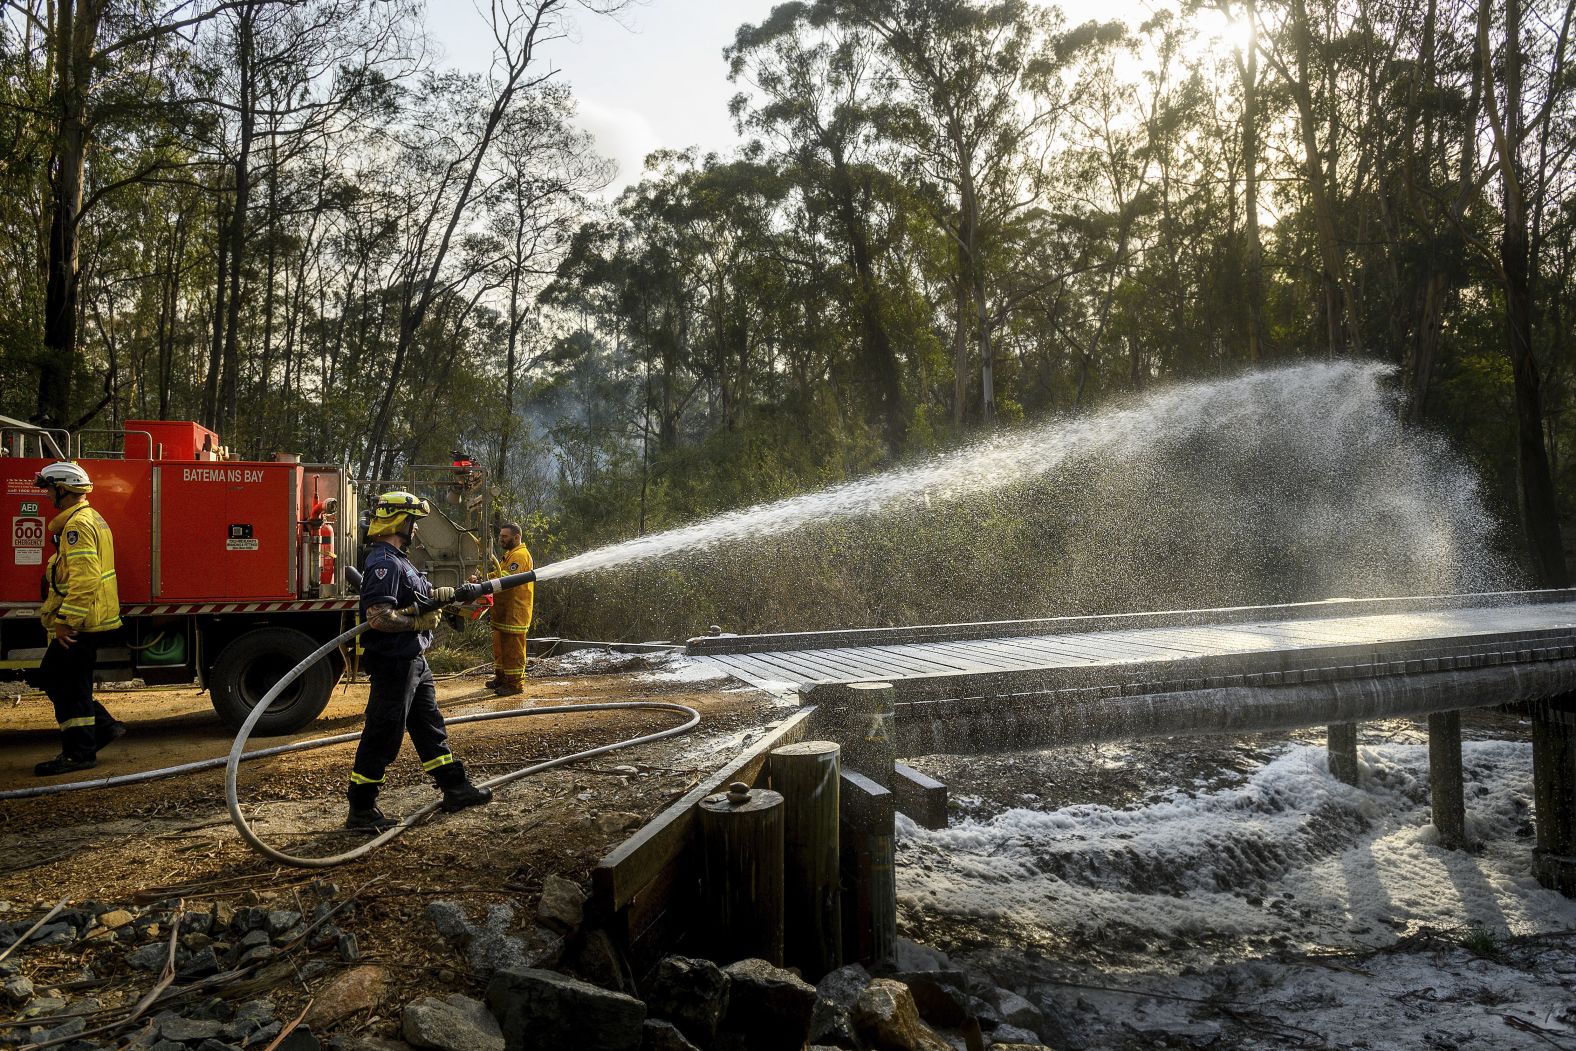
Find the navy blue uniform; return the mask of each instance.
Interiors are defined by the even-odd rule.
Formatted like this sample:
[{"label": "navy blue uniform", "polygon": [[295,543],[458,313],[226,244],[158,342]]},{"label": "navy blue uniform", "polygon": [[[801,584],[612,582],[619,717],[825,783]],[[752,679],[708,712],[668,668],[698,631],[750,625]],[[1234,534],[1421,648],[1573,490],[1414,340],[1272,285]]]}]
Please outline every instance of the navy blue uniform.
[{"label": "navy blue uniform", "polygon": [[[397,755],[407,731],[423,765],[441,787],[457,785],[465,780],[463,765],[455,760],[449,748],[445,725],[437,705],[433,675],[423,655],[433,640],[431,631],[383,632],[373,628],[361,635],[370,687],[365,725],[353,765],[349,792],[352,808],[363,809],[373,807],[387,767]],[[364,617],[370,606],[392,604],[398,610],[431,593],[427,579],[398,547],[380,540],[373,546],[366,559],[361,592],[361,609]]]},{"label": "navy blue uniform", "polygon": [[[360,595],[360,608],[364,619],[370,606],[392,603],[398,610],[412,605],[418,598],[430,595],[431,587],[426,577],[397,546],[379,540],[371,549],[366,559]],[[373,630],[362,635],[362,646],[368,654],[407,659],[421,656],[431,646],[433,635],[431,631],[390,633]]]}]

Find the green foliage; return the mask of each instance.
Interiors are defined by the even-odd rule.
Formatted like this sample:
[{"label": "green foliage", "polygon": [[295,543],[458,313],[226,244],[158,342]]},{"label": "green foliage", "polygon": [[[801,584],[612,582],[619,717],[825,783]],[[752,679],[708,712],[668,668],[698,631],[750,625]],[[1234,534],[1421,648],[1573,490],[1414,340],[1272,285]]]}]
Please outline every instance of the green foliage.
[{"label": "green foliage", "polygon": [[1497,960],[1502,958],[1505,952],[1501,933],[1483,926],[1470,926],[1460,938],[1461,946],[1478,957],[1490,960]]},{"label": "green foliage", "polygon": [[[1188,9],[1158,8],[1142,25],[1068,24],[1053,7],[1024,0],[819,0],[782,4],[726,47],[741,147],[729,156],[663,149],[612,204],[592,204],[609,175],[575,124],[571,88],[545,80],[521,91],[493,127],[497,81],[409,64],[420,30],[412,4],[260,3],[168,30],[185,5],[109,2],[91,60],[77,323],[67,415],[101,426],[143,416],[206,420],[243,456],[291,450],[383,478],[462,449],[498,470],[492,508],[522,521],[540,562],[911,462],[998,428],[1089,410],[1153,385],[1338,351],[1391,362],[1401,412],[1465,450],[1508,520],[1518,510],[1517,377],[1506,352],[1503,200],[1482,78],[1503,76],[1510,42],[1496,13],[1487,63],[1477,53],[1476,6],[1408,0],[1381,10],[1344,0],[1259,8],[1255,58],[1204,35]],[[542,613],[556,631],[607,636],[826,622],[884,623],[942,615],[924,560],[947,563],[1005,613],[1095,604],[1097,580],[1075,580],[1056,591],[1015,571],[1041,553],[1078,545],[1082,520],[1032,507],[988,509],[923,539],[908,525],[820,533],[728,557],[729,576],[712,573],[722,555],[543,589]],[[61,354],[43,340],[53,178],[63,128],[46,4],[23,0],[0,29],[0,413],[37,418],[55,412],[39,383]],[[1532,222],[1533,360],[1541,371],[1542,435],[1565,512],[1576,489],[1571,303],[1576,303],[1576,187],[1564,169],[1576,129],[1576,85],[1554,40],[1523,33],[1528,68],[1516,146]],[[1211,601],[1260,583],[1226,566]],[[1536,0],[1527,23],[1561,24],[1559,8]],[[1096,506],[1114,497],[1093,485],[1067,494]],[[1175,604],[1159,582],[1129,600]],[[1145,525],[1122,543],[1161,543]],[[242,174],[250,196],[235,223]]]}]

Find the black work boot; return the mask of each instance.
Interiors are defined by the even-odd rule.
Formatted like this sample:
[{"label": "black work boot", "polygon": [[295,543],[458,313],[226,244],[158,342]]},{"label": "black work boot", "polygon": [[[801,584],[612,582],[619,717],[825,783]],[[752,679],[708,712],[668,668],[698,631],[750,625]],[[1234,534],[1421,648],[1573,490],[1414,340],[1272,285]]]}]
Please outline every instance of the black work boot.
[{"label": "black work boot", "polygon": [[347,792],[349,811],[345,825],[347,829],[377,833],[381,833],[398,823],[388,817],[376,806],[379,785],[351,783]]},{"label": "black work boot", "polygon": [[95,756],[74,757],[63,754],[52,759],[37,764],[34,769],[35,776],[56,776],[94,768],[97,764]]},{"label": "black work boot", "polygon": [[376,833],[381,833],[395,826],[398,822],[384,814],[376,805],[365,808],[350,808],[345,824],[346,829]]},{"label": "black work boot", "polygon": [[98,747],[101,749],[107,745],[125,736],[128,730],[126,724],[116,720],[112,720],[106,723],[102,722],[95,725],[95,731]]},{"label": "black work boot", "polygon": [[440,810],[451,813],[471,807],[483,805],[491,801],[493,793],[490,788],[478,787],[469,780],[463,763],[455,762],[440,768],[434,778],[443,795]]},{"label": "black work boot", "polygon": [[486,680],[483,685],[485,689],[495,689],[503,684],[503,680],[499,677],[495,675]]},{"label": "black work boot", "polygon": [[490,788],[476,786],[467,779],[455,784],[442,786],[443,798],[439,808],[445,812],[452,813],[466,808],[488,804],[494,795]]}]

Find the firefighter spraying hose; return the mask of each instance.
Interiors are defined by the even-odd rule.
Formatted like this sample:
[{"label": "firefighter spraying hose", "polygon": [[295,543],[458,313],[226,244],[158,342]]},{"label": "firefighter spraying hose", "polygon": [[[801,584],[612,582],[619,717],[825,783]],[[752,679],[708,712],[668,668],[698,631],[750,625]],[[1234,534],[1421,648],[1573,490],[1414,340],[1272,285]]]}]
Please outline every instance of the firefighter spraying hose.
[{"label": "firefighter spraying hose", "polygon": [[[399,835],[444,805],[441,800],[421,808],[404,820],[378,832],[374,838],[349,851],[322,857],[303,857],[282,852],[263,842],[242,814],[238,793],[238,773],[248,738],[260,718],[279,695],[312,665],[370,628],[371,624],[363,622],[323,645],[299,663],[274,685],[255,707],[237,733],[226,763],[225,792],[231,819],[243,839],[258,852],[277,863],[308,868],[329,868],[364,857]],[[520,716],[614,710],[645,710],[675,712],[689,717],[679,726],[567,755],[507,773],[475,786],[488,791],[533,774],[626,747],[647,743],[684,733],[699,724],[699,712],[686,706],[664,702],[616,702],[599,704],[544,707],[486,713],[458,718],[451,722],[479,721]],[[460,603],[535,581],[534,570],[456,587],[453,602]],[[408,616],[422,611],[419,604],[399,611]]]},{"label": "firefighter spraying hose", "polygon": [[[263,713],[290,685],[316,663],[370,628],[369,624],[361,623],[327,642],[296,665],[260,700],[239,730],[226,760],[226,798],[231,818],[242,838],[254,849],[277,863],[309,868],[329,868],[366,856],[441,808],[441,801],[430,804],[349,852],[325,857],[302,857],[282,852],[264,843],[242,814],[238,794],[238,769],[240,762],[357,741],[361,733],[349,733],[245,752],[245,746]],[[495,788],[547,770],[620,749],[657,741],[687,732],[699,724],[700,713],[688,706],[668,702],[642,701],[545,706],[461,715],[447,720],[452,725],[543,715],[576,714],[603,711],[644,711],[672,713],[686,718],[674,727],[570,754],[515,770],[482,783],[479,787]],[[214,759],[105,778],[0,792],[0,799],[21,799],[98,788],[119,787],[211,769],[222,761]],[[465,585],[456,589],[455,602],[464,602],[532,581],[536,574],[527,572]],[[351,568],[346,572],[354,585],[360,586],[359,573]]]}]

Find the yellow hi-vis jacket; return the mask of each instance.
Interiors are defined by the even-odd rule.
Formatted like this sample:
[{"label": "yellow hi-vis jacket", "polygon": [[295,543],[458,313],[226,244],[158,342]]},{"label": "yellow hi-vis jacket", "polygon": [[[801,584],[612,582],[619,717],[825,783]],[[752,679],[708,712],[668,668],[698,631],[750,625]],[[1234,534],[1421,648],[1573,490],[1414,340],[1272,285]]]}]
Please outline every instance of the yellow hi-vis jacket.
[{"label": "yellow hi-vis jacket", "polygon": [[58,621],[77,631],[94,632],[111,630],[121,625],[112,534],[106,522],[84,499],[54,517],[49,528],[57,548],[46,569],[47,592],[40,616],[45,632],[52,633]]},{"label": "yellow hi-vis jacket", "polygon": [[[534,582],[502,591],[495,595],[491,616],[493,629],[503,632],[523,635],[528,633],[532,619],[534,599]],[[523,572],[535,568],[531,556],[525,545],[521,543],[505,554],[501,560],[495,560],[496,572],[500,576]]]}]

